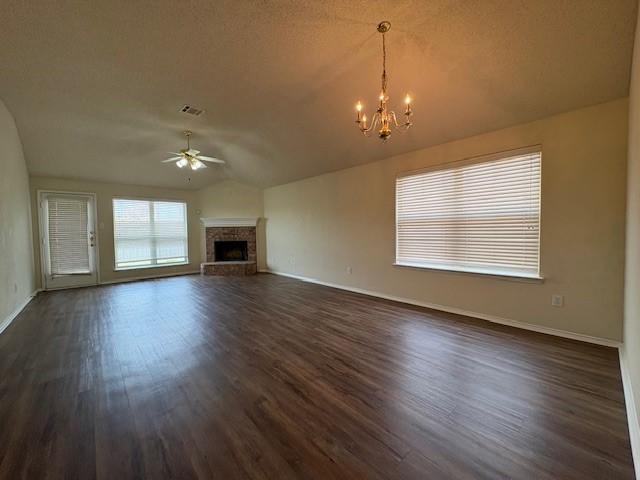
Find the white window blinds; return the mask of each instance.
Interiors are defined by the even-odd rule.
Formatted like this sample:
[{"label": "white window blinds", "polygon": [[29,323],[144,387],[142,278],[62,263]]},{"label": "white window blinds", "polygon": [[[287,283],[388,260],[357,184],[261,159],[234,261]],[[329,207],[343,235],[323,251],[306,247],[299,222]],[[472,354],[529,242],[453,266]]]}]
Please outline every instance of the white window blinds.
[{"label": "white window blinds", "polygon": [[530,152],[504,155],[487,159],[461,162],[446,168],[398,177],[396,184],[396,263],[406,265],[440,269],[532,277],[539,276],[540,189],[541,185],[541,152]]},{"label": "white window blinds", "polygon": [[48,195],[47,200],[47,219],[49,258],[49,273],[53,276],[63,275],[90,274],[89,239],[89,218],[88,199],[80,197]]},{"label": "white window blinds", "polygon": [[116,269],[137,268],[186,263],[188,262],[187,243],[187,221],[186,206],[185,202],[123,199],[113,199],[115,259]]}]

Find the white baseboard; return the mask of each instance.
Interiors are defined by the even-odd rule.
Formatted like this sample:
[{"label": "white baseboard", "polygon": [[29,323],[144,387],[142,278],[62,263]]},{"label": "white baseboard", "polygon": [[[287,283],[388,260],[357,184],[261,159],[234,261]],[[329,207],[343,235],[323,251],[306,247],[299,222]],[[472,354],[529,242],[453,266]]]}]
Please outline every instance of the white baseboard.
[{"label": "white baseboard", "polygon": [[614,340],[586,335],[518,321],[505,318],[438,304],[418,301],[408,298],[389,295],[378,292],[323,281],[316,279],[283,272],[268,270],[264,270],[265,273],[270,273],[300,280],[307,282],[380,298],[432,309],[485,320],[495,323],[556,336],[615,348],[619,348],[621,343]]},{"label": "white baseboard", "polygon": [[186,275],[199,274],[200,272],[198,269],[193,271],[183,272],[178,273],[162,274],[150,275],[134,277],[130,277],[119,279],[110,280],[104,281],[100,281],[96,284],[82,285],[54,288],[48,289],[41,289],[38,291],[53,291],[68,290],[78,288],[92,287],[102,285],[106,285],[130,282],[163,278]]},{"label": "white baseboard", "polygon": [[633,387],[627,365],[626,353],[623,345],[619,350],[619,354],[621,373],[624,391],[624,395],[627,414],[627,419],[632,452],[635,470],[636,474],[636,478],[640,479],[640,420],[638,413]]},{"label": "white baseboard", "polygon": [[105,281],[101,281],[98,285],[106,285],[119,283],[123,283],[137,281],[154,279],[158,278],[162,278],[187,275],[199,274],[201,270],[196,270],[192,271],[182,272],[177,273],[163,274],[150,275],[146,276],[132,277]]},{"label": "white baseboard", "polygon": [[5,330],[28,304],[38,293],[41,289],[37,289],[31,294],[22,302],[18,305],[14,311],[0,323],[0,334]]}]

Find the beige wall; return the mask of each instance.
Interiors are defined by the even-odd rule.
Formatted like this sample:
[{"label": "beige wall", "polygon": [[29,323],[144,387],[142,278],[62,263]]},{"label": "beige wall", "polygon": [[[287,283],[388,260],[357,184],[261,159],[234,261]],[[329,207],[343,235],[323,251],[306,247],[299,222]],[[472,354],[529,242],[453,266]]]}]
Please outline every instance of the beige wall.
[{"label": "beige wall", "polygon": [[[266,251],[265,225],[262,219],[264,215],[262,190],[233,181],[227,180],[197,191],[196,196],[201,213],[200,217],[233,218],[242,218],[257,217],[261,218],[257,228],[257,261],[259,270],[266,268]],[[204,230],[201,226],[201,259],[205,258]]]},{"label": "beige wall", "polygon": [[29,189],[29,180],[21,143],[13,118],[0,99],[0,331],[15,311],[23,305],[35,290],[31,237]]},{"label": "beige wall", "polygon": [[[37,190],[46,190],[95,193],[97,198],[98,236],[100,281],[107,282],[142,277],[148,277],[198,271],[200,262],[199,216],[196,211],[197,207],[195,192],[191,191],[161,188],[93,182],[45,177],[30,177],[34,232],[35,260],[37,285],[41,284],[41,277],[37,199]],[[114,266],[113,219],[112,208],[112,199],[115,197],[165,199],[186,201],[188,214],[189,256],[190,264],[183,266],[150,268],[120,271],[115,271]]]},{"label": "beige wall", "polygon": [[629,106],[629,131],[627,205],[626,259],[624,330],[624,344],[621,355],[627,377],[627,393],[635,396],[634,400],[628,405],[630,429],[635,452],[636,469],[640,470],[640,426],[637,415],[640,410],[640,33],[637,29],[633,59]]},{"label": "beige wall", "polygon": [[[265,191],[268,267],[273,270],[408,299],[607,339],[620,340],[622,336],[623,280],[627,130],[627,99],[616,101],[551,117],[543,120],[417,151],[373,163],[271,188]],[[478,155],[526,146],[541,143],[543,149],[541,269],[545,279],[543,283],[529,283],[470,274],[433,271],[394,266],[394,181],[398,173]],[[561,308],[551,306],[551,294],[565,295],[565,306]],[[374,142],[378,139],[356,139],[355,141]]]},{"label": "beige wall", "polygon": [[263,195],[262,190],[230,180],[227,180],[197,191],[196,194],[201,212],[203,217],[233,218],[252,217],[261,217],[263,214]]}]

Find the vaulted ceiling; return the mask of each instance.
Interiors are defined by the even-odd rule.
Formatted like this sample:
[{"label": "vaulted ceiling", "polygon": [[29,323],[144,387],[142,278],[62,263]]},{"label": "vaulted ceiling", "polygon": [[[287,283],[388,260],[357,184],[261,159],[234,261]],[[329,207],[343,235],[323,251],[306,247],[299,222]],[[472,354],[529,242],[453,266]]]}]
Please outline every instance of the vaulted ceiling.
[{"label": "vaulted ceiling", "polygon": [[[125,0],[103,1],[69,0],[62,2],[3,2],[0,35],[0,96],[15,116],[31,174],[196,189],[227,177],[258,186],[274,185],[378,159],[628,95],[636,0],[438,0],[390,1],[196,0]],[[406,90],[415,96],[415,126],[405,134],[396,133],[385,145],[375,138],[364,138],[355,130],[353,105],[360,97],[370,109],[379,91],[381,53],[377,22],[387,19],[393,24],[388,39],[388,69],[391,100],[400,110]],[[194,130],[192,145],[208,155],[224,158],[228,165],[190,173],[159,161],[183,146],[184,129]],[[186,103],[207,110],[201,117],[190,117],[178,111]]]}]

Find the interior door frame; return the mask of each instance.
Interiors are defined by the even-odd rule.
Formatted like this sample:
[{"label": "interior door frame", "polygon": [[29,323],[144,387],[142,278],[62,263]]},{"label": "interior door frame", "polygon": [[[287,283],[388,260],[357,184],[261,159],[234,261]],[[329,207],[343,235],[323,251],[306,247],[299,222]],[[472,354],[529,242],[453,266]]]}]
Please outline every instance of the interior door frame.
[{"label": "interior door frame", "polygon": [[94,252],[96,276],[96,283],[90,285],[97,285],[101,284],[100,265],[99,240],[99,221],[97,213],[97,197],[95,193],[89,192],[68,191],[64,190],[38,189],[36,192],[38,223],[38,237],[40,254],[41,286],[42,290],[59,290],[73,288],[79,288],[79,286],[71,286],[52,288],[47,288],[46,279],[46,264],[45,259],[48,258],[45,249],[46,244],[44,236],[45,230],[43,210],[43,194],[78,195],[92,197],[92,213],[94,221],[94,237],[95,239]]}]

